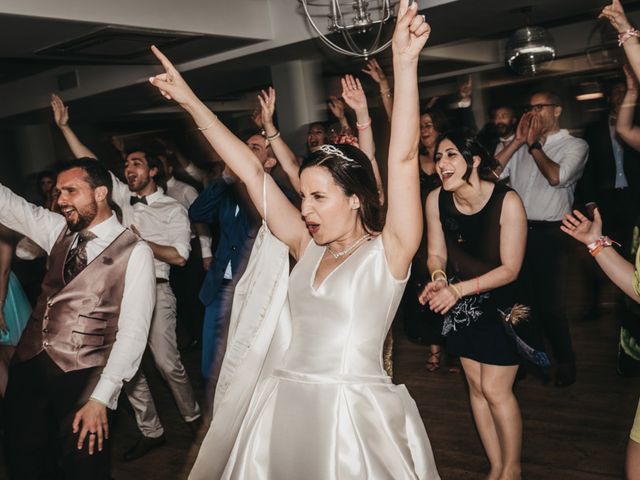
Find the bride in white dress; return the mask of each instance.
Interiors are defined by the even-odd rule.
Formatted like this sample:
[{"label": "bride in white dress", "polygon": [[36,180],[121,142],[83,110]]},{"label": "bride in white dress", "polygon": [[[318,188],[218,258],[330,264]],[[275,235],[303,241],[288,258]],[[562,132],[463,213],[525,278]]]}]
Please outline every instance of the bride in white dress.
[{"label": "bride in white dress", "polygon": [[[265,220],[245,275],[238,286],[234,302],[228,348],[217,389],[212,422],[189,479],[296,480],[361,479],[439,479],[428,437],[416,406],[403,385],[393,385],[382,366],[382,347],[407,281],[410,263],[419,245],[422,226],[418,171],[419,116],[417,74],[418,55],[428,38],[431,28],[417,12],[417,4],[401,0],[393,43],[395,91],[388,162],[387,212],[385,221],[370,160],[354,146],[327,146],[304,161],[300,171],[302,211],[292,206],[247,147],[227,129],[195,95],[166,57],[153,48],[167,72],[150,79],[165,97],[174,99],[188,112],[211,145],[242,181]],[[289,278],[287,264],[289,253],[298,261]]]}]

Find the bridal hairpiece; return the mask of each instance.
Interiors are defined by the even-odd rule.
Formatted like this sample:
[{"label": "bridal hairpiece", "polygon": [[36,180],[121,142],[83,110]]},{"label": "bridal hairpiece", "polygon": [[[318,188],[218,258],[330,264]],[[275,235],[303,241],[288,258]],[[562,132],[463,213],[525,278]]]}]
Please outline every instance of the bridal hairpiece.
[{"label": "bridal hairpiece", "polygon": [[339,149],[332,145],[328,144],[323,144],[319,149],[324,153],[331,155],[335,155],[349,162],[354,162],[354,160],[345,154]]}]

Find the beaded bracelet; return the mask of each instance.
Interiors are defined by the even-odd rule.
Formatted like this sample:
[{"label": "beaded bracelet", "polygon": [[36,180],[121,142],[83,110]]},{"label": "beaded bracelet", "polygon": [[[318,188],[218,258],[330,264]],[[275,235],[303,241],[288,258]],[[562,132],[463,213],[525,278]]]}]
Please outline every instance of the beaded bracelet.
[{"label": "beaded bracelet", "polygon": [[634,28],[629,28],[629,29],[625,31],[618,34],[618,46],[621,47],[628,40],[633,37],[640,37],[640,32]]},{"label": "beaded bracelet", "polygon": [[613,240],[606,236],[600,236],[597,240],[591,243],[587,246],[589,253],[594,257],[600,253],[604,248],[610,247],[614,244],[621,246],[619,243]]},{"label": "beaded bracelet", "polygon": [[371,118],[369,117],[367,121],[365,123],[361,124],[356,122],[356,126],[358,130],[363,131],[361,130],[365,130],[371,126]]},{"label": "beaded bracelet", "polygon": [[281,134],[280,131],[276,131],[276,133],[272,135],[267,135],[266,134],[265,139],[270,142],[280,137]]}]

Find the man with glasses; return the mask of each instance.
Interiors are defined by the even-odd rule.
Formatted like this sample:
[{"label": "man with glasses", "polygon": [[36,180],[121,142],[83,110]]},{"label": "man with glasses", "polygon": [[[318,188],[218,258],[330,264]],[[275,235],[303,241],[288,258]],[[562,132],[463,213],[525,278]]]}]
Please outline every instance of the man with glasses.
[{"label": "man with glasses", "polygon": [[560,128],[559,121],[562,111],[561,100],[556,94],[549,92],[539,92],[531,97],[527,110],[520,120],[513,140],[495,156],[502,168],[502,178],[509,177],[511,185],[522,198],[529,222],[528,238],[525,264],[530,270],[534,296],[534,314],[551,346],[557,365],[555,383],[558,387],[573,384],[576,378],[575,355],[573,351],[568,322],[562,311],[562,288],[564,277],[566,256],[563,252],[564,239],[560,230],[561,221],[565,213],[571,212],[574,196],[575,185],[581,176],[587,160],[589,147],[586,142],[570,135],[568,131]]}]

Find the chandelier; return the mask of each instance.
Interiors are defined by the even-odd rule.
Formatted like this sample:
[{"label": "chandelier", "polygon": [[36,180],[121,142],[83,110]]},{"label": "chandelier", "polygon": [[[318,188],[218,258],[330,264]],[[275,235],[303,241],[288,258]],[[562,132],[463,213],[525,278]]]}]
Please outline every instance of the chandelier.
[{"label": "chandelier", "polygon": [[[390,46],[391,40],[382,43],[384,25],[392,18],[392,9],[397,0],[299,0],[303,8],[308,21],[322,42],[333,50],[341,54],[353,57],[366,59],[382,51]],[[324,17],[328,17],[328,30],[333,33],[340,33],[344,41],[344,46],[340,46],[328,38],[318,27],[314,17]]]}]

